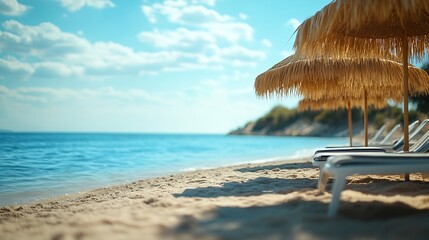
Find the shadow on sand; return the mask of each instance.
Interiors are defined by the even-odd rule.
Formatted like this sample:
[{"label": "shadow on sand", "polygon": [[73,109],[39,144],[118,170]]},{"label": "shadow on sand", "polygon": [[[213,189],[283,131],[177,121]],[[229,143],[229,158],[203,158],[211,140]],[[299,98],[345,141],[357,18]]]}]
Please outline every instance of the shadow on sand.
[{"label": "shadow on sand", "polygon": [[[205,214],[205,218],[197,219],[188,215],[182,217],[176,228],[164,231],[166,236],[182,239],[404,239],[426,239],[429,233],[428,223],[429,211],[416,209],[402,203],[397,202],[389,204],[378,202],[358,202],[344,206],[341,211],[340,216],[332,218],[325,217],[327,204],[317,201],[306,201],[298,199],[284,203],[270,206],[236,207],[219,207]],[[421,218],[421,220],[411,226],[407,223],[410,218]]]},{"label": "shadow on sand", "polygon": [[369,177],[365,177],[357,180],[348,181],[347,189],[355,190],[366,194],[379,195],[381,191],[383,196],[394,196],[399,194],[406,196],[418,196],[424,194],[429,194],[429,182],[421,181],[405,181],[400,179],[393,181],[394,180],[382,179]]},{"label": "shadow on sand", "polygon": [[281,170],[286,169],[297,169],[316,168],[310,163],[284,163],[286,164],[270,165],[262,166],[250,167],[246,167],[235,170],[243,173],[248,172],[255,172],[269,170],[273,170],[277,169]]},{"label": "shadow on sand", "polygon": [[[426,239],[429,235],[429,209],[417,209],[402,202],[396,202],[388,203],[375,200],[351,202],[342,200],[340,207],[339,215],[333,218],[326,218],[328,203],[320,199],[305,199],[298,194],[294,197],[285,199],[285,203],[262,206],[258,204],[248,207],[226,206],[219,206],[202,214],[201,218],[185,214],[181,217],[178,225],[172,229],[164,229],[165,238],[182,239],[320,239],[326,240],[331,239]],[[258,177],[244,182],[228,182],[218,187],[203,187],[192,189],[186,189],[183,193],[173,195],[177,197],[191,197],[204,198],[231,197],[231,202],[234,202],[234,197],[256,196],[275,193],[284,194],[298,192],[317,195],[316,186],[318,180],[304,178],[286,179],[278,178]],[[418,195],[408,188],[410,182],[392,181],[381,179],[364,178],[350,182],[346,189],[361,191],[371,195],[391,195],[398,194],[412,196]],[[268,171],[276,169],[287,169],[310,168],[310,164],[304,163],[242,168],[237,170],[244,173],[249,172]],[[411,181],[412,187],[427,188],[429,183]]]},{"label": "shadow on sand", "polygon": [[219,187],[203,187],[192,189],[187,189],[180,194],[172,194],[176,197],[191,197],[212,198],[224,196],[251,196],[264,194],[271,193],[280,193],[284,194],[292,191],[303,190],[315,190],[317,183],[317,181],[313,179],[307,179],[303,178],[297,179],[286,179],[276,178],[258,177],[258,178],[249,180],[245,182],[231,182],[225,183]]}]

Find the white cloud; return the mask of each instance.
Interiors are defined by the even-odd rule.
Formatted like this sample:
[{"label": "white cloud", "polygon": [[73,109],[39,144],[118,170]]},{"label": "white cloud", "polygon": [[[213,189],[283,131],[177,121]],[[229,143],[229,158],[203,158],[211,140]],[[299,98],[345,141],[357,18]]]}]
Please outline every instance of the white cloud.
[{"label": "white cloud", "polygon": [[209,9],[203,6],[198,6],[193,5],[182,8],[175,9],[172,13],[168,15],[169,20],[173,23],[177,23],[185,25],[193,25],[197,26],[215,22],[221,23],[226,22],[232,22],[233,18],[227,15],[222,15],[213,9]]},{"label": "white cloud", "polygon": [[[223,15],[215,10],[202,5],[195,5],[195,3],[202,1],[194,1],[190,3],[186,1],[176,1],[166,0],[162,3],[156,3],[152,5],[143,5],[142,10],[150,22],[155,23],[159,16],[164,17],[171,23],[189,27],[197,28],[200,31],[204,31],[214,35],[218,38],[225,39],[231,42],[235,42],[243,40],[249,41],[252,40],[253,28],[249,25],[243,22],[237,21],[237,18],[227,15]],[[246,18],[242,12],[239,16],[241,19]]]},{"label": "white cloud", "polygon": [[251,41],[253,33],[253,29],[244,24],[237,23],[225,25],[215,23],[207,24],[207,29],[203,29],[191,30],[187,28],[181,27],[174,30],[165,30],[161,31],[157,29],[150,31],[144,31],[139,34],[139,39],[143,42],[147,42],[152,44],[156,47],[161,48],[192,47],[197,50],[205,48],[209,48],[214,44],[218,45],[225,44],[237,44],[241,41]]},{"label": "white cloud", "polygon": [[27,6],[19,3],[17,0],[0,0],[0,14],[2,14],[8,16],[17,16],[21,15],[30,9],[31,8]]},{"label": "white cloud", "polygon": [[[264,52],[249,49],[237,44],[241,40],[252,39],[252,28],[241,23],[233,23],[227,26],[231,27],[224,29],[214,23],[211,32],[205,29],[189,30],[183,27],[172,31],[160,31],[144,32],[140,34],[140,39],[150,42],[162,50],[150,52],[138,51],[123,45],[113,42],[91,42],[79,35],[62,31],[59,27],[51,23],[43,23],[33,26],[25,25],[13,20],[3,22],[0,34],[0,48],[3,54],[12,56],[16,61],[26,66],[25,74],[14,69],[11,64],[1,66],[11,74],[15,73],[18,78],[26,78],[30,75],[42,76],[46,78],[61,77],[73,77],[78,76],[82,79],[96,79],[110,78],[119,74],[130,76],[140,76],[144,74],[156,74],[163,71],[184,71],[194,69],[220,69],[228,65],[237,66],[254,65],[265,56]],[[219,47],[219,43],[227,43],[226,47]],[[236,31],[248,28],[248,31]]]},{"label": "white cloud", "polygon": [[62,32],[56,25],[49,23],[44,23],[34,26],[27,26],[13,20],[10,20],[3,23],[3,27],[6,31],[0,31],[0,48],[16,54],[27,56],[37,56],[45,58],[58,58],[58,60],[64,59],[64,56],[75,53],[84,49],[90,47],[90,43],[86,40],[73,34]]},{"label": "white cloud", "polygon": [[38,77],[50,78],[61,77],[69,77],[78,76],[82,77],[85,72],[85,71],[84,67],[80,66],[75,66],[62,63],[58,62],[39,62],[41,63],[37,63],[33,64],[33,65],[35,69],[34,75]]},{"label": "white cloud", "polygon": [[142,11],[147,18],[148,18],[149,22],[154,23],[157,21],[156,17],[154,13],[153,8],[152,8],[148,6],[142,6]]},{"label": "white cloud", "polygon": [[[11,56],[25,68],[21,68],[21,72],[13,69],[11,64],[2,66],[11,76],[15,73],[17,78],[28,78],[34,75],[39,77],[50,78],[60,77],[65,78],[79,77],[79,79],[100,80],[117,76],[132,76],[155,75],[161,72],[182,71],[201,69],[224,69],[230,66],[236,67],[255,66],[266,54],[262,51],[254,50],[245,46],[247,42],[253,41],[253,28],[238,18],[222,14],[210,8],[216,2],[211,0],[196,0],[192,1],[176,0],[167,0],[163,2],[141,7],[143,11],[152,23],[156,23],[156,19],[160,16],[180,26],[173,30],[154,30],[141,32],[138,37],[143,42],[149,43],[158,50],[149,52],[145,51],[138,51],[118,43],[101,41],[97,42],[91,42],[84,38],[83,32],[71,33],[62,31],[58,26],[48,22],[38,24],[34,26],[26,25],[14,20],[5,21],[0,30],[0,48],[3,54]],[[109,1],[83,1],[63,1],[62,3],[75,8],[84,6],[101,7],[110,6]],[[265,45],[270,44],[264,40]]]},{"label": "white cloud", "polygon": [[8,98],[20,102],[34,103],[37,102],[52,104],[64,101],[68,102],[85,101],[89,101],[93,99],[97,101],[103,100],[122,101],[134,101],[140,103],[141,101],[150,102],[163,103],[161,98],[142,89],[138,89],[118,90],[112,87],[105,87],[97,89],[77,89],[61,88],[39,87],[23,87],[15,89],[11,89],[0,85],[0,97]]},{"label": "white cloud", "polygon": [[59,0],[62,6],[73,12],[78,10],[86,6],[95,8],[100,9],[108,7],[115,7],[114,3],[110,0]]},{"label": "white cloud", "polygon": [[302,22],[295,18],[293,18],[289,19],[286,23],[285,26],[292,27],[293,29],[297,29],[298,27]]},{"label": "white cloud", "polygon": [[156,28],[151,31],[144,31],[139,34],[139,38],[142,42],[149,43],[158,48],[163,49],[178,49],[189,56],[193,56],[197,59],[196,63],[187,62],[168,68],[171,71],[177,71],[180,69],[195,69],[203,66],[213,68],[222,68],[227,65],[238,66],[250,65],[254,66],[257,61],[265,57],[265,53],[249,49],[245,46],[246,42],[253,42],[253,28],[249,25],[239,19],[245,18],[243,13],[238,19],[234,17],[222,14],[208,7],[214,5],[214,1],[176,1],[166,0],[161,3],[155,3],[151,5],[143,5],[142,10],[151,23],[155,24],[160,17],[179,26],[173,30],[160,30]]},{"label": "white cloud", "polygon": [[264,46],[268,47],[272,47],[272,42],[270,40],[266,39],[262,39],[262,41],[261,41]]},{"label": "white cloud", "polygon": [[[168,17],[169,21],[177,23],[188,24],[197,24],[201,22],[207,21],[220,20],[225,20],[229,18],[229,16],[223,16],[213,10],[206,8],[204,5],[211,7],[215,5],[215,0],[194,0],[190,1],[182,0],[165,0],[161,3],[156,3],[149,5],[144,4],[141,8],[142,11],[149,20],[153,23],[157,21],[157,15],[162,15]],[[199,20],[195,22],[192,20]]]},{"label": "white cloud", "polygon": [[142,32],[139,35],[139,39],[144,42],[148,42],[153,44],[157,47],[162,48],[173,48],[180,47],[184,48],[195,47],[196,44],[204,43],[208,43],[212,44],[216,43],[216,37],[208,32],[196,30],[197,31],[192,31],[185,28],[179,28],[175,30],[160,31],[156,29],[152,31]]},{"label": "white cloud", "polygon": [[21,62],[13,57],[9,57],[5,59],[0,58],[0,72],[2,73],[0,76],[0,80],[19,80],[26,79],[35,72],[35,69],[29,64]]},{"label": "white cloud", "polygon": [[234,22],[226,24],[213,22],[214,23],[208,23],[204,25],[204,28],[209,32],[213,34],[219,38],[222,38],[228,40],[229,42],[236,43],[243,40],[247,41],[251,41],[253,38],[253,28],[247,24],[238,22]]}]

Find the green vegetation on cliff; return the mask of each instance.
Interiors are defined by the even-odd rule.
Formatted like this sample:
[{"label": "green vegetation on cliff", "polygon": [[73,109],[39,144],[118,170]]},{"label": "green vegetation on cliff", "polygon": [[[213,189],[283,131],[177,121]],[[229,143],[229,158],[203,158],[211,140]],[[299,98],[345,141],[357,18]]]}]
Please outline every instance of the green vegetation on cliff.
[{"label": "green vegetation on cliff", "polygon": [[[230,134],[247,135],[295,135],[318,136],[346,136],[348,129],[347,110],[343,109],[335,111],[326,110],[318,111],[310,111],[298,112],[297,109],[291,109],[281,106],[275,106],[270,112],[253,122],[248,123],[243,127],[231,132]],[[403,117],[402,111],[399,107],[390,106],[380,110],[376,110],[370,109],[368,117],[370,126],[377,128],[381,127],[384,123],[388,122],[392,125],[402,123]],[[354,133],[360,132],[363,127],[363,112],[358,109],[353,109],[352,113]],[[423,116],[415,111],[410,111],[410,122],[423,117]]]}]

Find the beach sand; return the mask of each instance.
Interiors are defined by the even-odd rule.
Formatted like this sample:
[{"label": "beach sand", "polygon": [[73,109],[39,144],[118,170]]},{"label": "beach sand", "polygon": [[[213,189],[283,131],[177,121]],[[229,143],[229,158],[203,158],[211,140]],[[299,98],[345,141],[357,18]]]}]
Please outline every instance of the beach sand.
[{"label": "beach sand", "polygon": [[[339,215],[333,218],[326,217],[330,193],[321,194],[316,190],[318,170],[309,163],[308,158],[294,161],[279,161],[260,164],[251,164],[190,172],[135,182],[127,185],[105,188],[33,204],[0,208],[0,239],[50,239],[54,240],[67,239],[429,239],[429,183],[420,181],[402,182],[398,176],[363,176],[349,178],[347,190],[343,192]],[[420,175],[411,175],[412,179],[419,179]]]}]

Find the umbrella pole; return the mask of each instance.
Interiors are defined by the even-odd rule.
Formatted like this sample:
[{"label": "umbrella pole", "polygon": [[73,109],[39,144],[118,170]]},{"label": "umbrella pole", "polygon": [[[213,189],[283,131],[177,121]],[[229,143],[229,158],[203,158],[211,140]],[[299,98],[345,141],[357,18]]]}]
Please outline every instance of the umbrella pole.
[{"label": "umbrella pole", "polygon": [[[409,76],[408,67],[408,47],[407,30],[405,29],[403,34],[402,41],[402,45],[403,67],[403,74],[404,72],[403,81],[403,94],[404,98],[403,101],[404,107],[403,105],[404,113],[404,142],[403,151],[405,152],[409,152],[409,129],[408,100],[408,74]],[[409,175],[410,174],[406,173],[404,179],[405,177],[405,181],[409,181],[410,180]]]},{"label": "umbrella pole", "polygon": [[352,137],[353,133],[352,118],[352,114],[351,110],[350,99],[347,103],[348,117],[349,133],[350,148],[351,146],[352,148]]},{"label": "umbrella pole", "polygon": [[365,88],[364,93],[364,120],[365,136],[365,147],[368,147],[368,113],[367,96],[367,91]]},{"label": "umbrella pole", "polygon": [[403,97],[404,95],[403,101],[404,107],[403,105],[404,115],[404,144],[403,151],[408,153],[409,149],[409,128],[408,101],[408,74],[409,76],[408,69],[408,44],[406,31],[404,31],[403,40],[402,38],[403,66],[403,70],[404,74],[403,79]]}]

